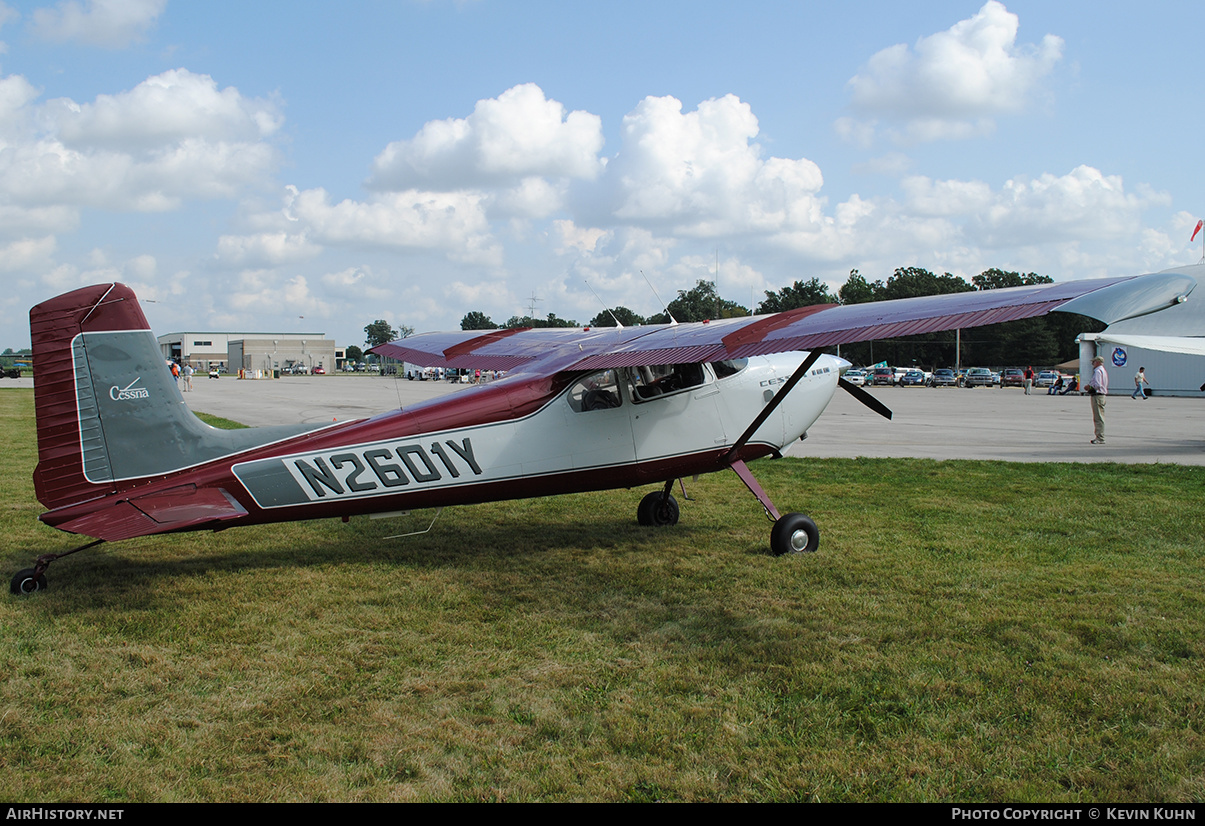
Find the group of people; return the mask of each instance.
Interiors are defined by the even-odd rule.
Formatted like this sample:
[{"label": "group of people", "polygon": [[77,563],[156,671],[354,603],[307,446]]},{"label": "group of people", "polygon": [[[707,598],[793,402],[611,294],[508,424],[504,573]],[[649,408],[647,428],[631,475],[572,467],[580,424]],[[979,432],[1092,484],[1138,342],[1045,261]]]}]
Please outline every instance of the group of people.
[{"label": "group of people", "polygon": [[172,374],[174,379],[183,392],[188,392],[192,390],[192,379],[195,372],[194,368],[187,361],[182,367],[178,362],[168,359],[167,364]]},{"label": "group of people", "polygon": [[1065,395],[1078,390],[1078,380],[1075,376],[1067,380],[1060,374],[1056,381],[1050,385],[1047,391],[1047,395]]}]

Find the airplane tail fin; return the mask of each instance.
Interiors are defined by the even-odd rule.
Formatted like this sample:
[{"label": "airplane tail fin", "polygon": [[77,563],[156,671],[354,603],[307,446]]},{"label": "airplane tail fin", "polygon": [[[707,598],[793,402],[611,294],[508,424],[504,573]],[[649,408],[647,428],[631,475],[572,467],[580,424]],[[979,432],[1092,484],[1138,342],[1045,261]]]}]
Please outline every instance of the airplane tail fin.
[{"label": "airplane tail fin", "polygon": [[132,289],[113,283],[81,288],[39,304],[30,311],[39,461],[33,477],[38,500],[50,510],[100,497],[126,486],[121,482],[166,474],[308,430],[310,426],[221,431],[204,424],[188,409]]},{"label": "airplane tail fin", "polygon": [[[52,508],[98,496],[112,490],[115,477],[100,417],[97,379],[109,378],[113,359],[102,360],[108,347],[101,343],[127,340],[151,337],[149,326],[132,291],[119,283],[82,288],[39,304],[30,310],[39,462],[33,476],[37,497],[45,506]],[[138,379],[140,373],[166,372],[164,361],[152,336],[150,352],[135,360],[123,359]],[[149,397],[152,389],[143,382],[130,383],[123,369],[121,379],[115,382],[118,398],[123,391],[132,396],[136,391]],[[100,376],[93,376],[87,353],[93,344],[98,351]],[[154,388],[162,396],[163,387]]]}]

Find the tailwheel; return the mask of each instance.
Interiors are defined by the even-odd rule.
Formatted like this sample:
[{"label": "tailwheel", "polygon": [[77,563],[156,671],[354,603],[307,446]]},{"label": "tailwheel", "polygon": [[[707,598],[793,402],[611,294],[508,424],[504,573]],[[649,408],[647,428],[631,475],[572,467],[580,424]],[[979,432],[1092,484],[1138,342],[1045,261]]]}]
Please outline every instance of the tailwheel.
[{"label": "tailwheel", "polygon": [[10,592],[15,595],[25,595],[40,591],[47,590],[47,581],[44,574],[40,574],[33,568],[20,570],[12,579],[10,585]]},{"label": "tailwheel", "polygon": [[806,515],[799,513],[789,513],[777,519],[772,530],[770,543],[772,553],[778,557],[787,554],[808,553],[814,552],[818,549],[820,535],[817,525]]},{"label": "tailwheel", "polygon": [[639,524],[647,526],[668,526],[677,524],[679,520],[679,507],[674,497],[668,493],[654,492],[645,496],[639,504],[637,514]]}]

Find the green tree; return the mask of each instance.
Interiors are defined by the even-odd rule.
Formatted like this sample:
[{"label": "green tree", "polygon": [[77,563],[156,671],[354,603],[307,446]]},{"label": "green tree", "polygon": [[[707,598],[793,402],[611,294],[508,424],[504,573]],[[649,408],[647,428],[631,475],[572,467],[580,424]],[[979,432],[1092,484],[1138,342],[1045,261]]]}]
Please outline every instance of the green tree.
[{"label": "green tree", "polygon": [[589,326],[594,327],[614,327],[616,319],[625,327],[639,326],[646,323],[645,319],[628,308],[621,306],[617,306],[613,310],[601,312],[592,319]]},{"label": "green tree", "polygon": [[363,360],[364,356],[361,348],[355,345],[352,345],[345,348],[345,360],[352,363],[357,363]]},{"label": "green tree", "polygon": [[501,326],[507,329],[527,327],[538,328],[568,328],[580,326],[576,320],[558,318],[554,313],[549,313],[547,318],[542,319],[529,316],[513,316]]},{"label": "green tree", "polygon": [[386,320],[378,319],[365,327],[366,343],[370,348],[385,343],[407,337],[414,334],[414,327],[401,324],[399,330],[394,330]]},{"label": "green tree", "polygon": [[1003,271],[995,268],[991,268],[972,278],[972,284],[976,290],[985,290],[1053,283],[1053,279],[1048,276],[1040,276],[1033,272],[1023,275],[1014,271]]},{"label": "green tree", "polygon": [[802,307],[823,304],[836,303],[837,299],[830,293],[827,286],[814,276],[806,282],[796,280],[793,285],[781,289],[777,293],[765,291],[766,299],[760,303],[757,309],[758,314],[778,313]]},{"label": "green tree", "polygon": [[461,325],[461,330],[488,330],[497,329],[499,325],[495,323],[487,316],[479,311],[471,311],[462,318]]},{"label": "green tree", "polygon": [[[669,303],[668,308],[671,315],[679,322],[694,322],[722,318],[741,317],[750,315],[748,308],[720,297],[713,282],[700,279],[692,290],[679,290],[677,298]],[[669,319],[664,312],[648,318],[649,323],[668,323]]]},{"label": "green tree", "polygon": [[369,348],[398,339],[396,330],[384,319],[379,319],[364,327],[366,337],[365,341]]},{"label": "green tree", "polygon": [[939,276],[923,268],[909,267],[896,269],[894,273],[877,293],[876,300],[886,300],[974,291],[974,288],[963,279],[948,273]]},{"label": "green tree", "polygon": [[857,269],[852,269],[847,281],[838,291],[838,297],[841,304],[859,304],[878,300],[877,294],[883,289],[883,281],[868,282]]}]

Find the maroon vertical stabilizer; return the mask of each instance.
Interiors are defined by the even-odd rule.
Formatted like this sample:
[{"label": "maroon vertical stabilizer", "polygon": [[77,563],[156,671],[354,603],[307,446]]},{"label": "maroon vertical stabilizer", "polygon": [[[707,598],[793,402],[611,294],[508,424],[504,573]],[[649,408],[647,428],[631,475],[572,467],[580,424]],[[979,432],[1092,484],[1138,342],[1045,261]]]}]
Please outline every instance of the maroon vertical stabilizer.
[{"label": "maroon vertical stabilizer", "polygon": [[82,333],[128,330],[150,330],[149,325],[132,290],[124,285],[115,283],[87,287],[64,294],[33,307],[29,313],[34,363],[35,402],[39,460],[33,476],[37,498],[46,507],[55,508],[103,495],[114,490],[113,484],[93,484],[84,476],[77,381],[73,356],[73,340]]}]

